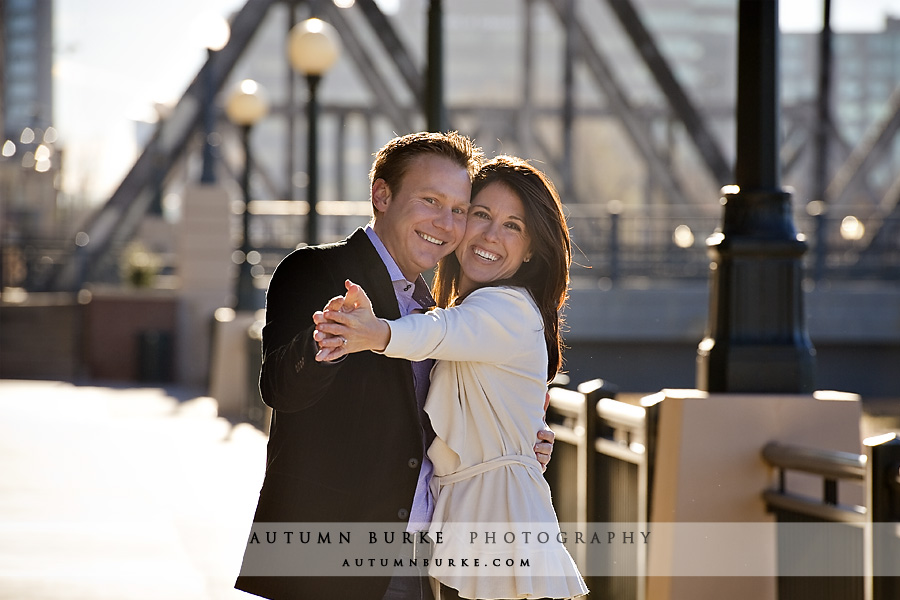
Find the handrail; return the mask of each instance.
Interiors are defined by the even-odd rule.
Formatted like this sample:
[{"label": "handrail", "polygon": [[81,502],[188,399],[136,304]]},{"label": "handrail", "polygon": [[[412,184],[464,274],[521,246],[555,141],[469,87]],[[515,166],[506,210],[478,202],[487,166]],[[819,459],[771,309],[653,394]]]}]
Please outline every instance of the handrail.
[{"label": "handrail", "polygon": [[867,515],[867,508],[859,506],[835,505],[826,504],[814,501],[802,496],[770,490],[763,492],[763,498],[770,510],[777,509],[789,513],[800,514],[830,522],[843,523],[856,525],[865,523]]},{"label": "handrail", "polygon": [[625,427],[631,429],[636,429],[644,426],[646,417],[646,409],[642,407],[629,404],[609,398],[603,398],[598,401],[596,409],[599,417],[615,425]]},{"label": "handrail", "polygon": [[561,388],[551,388],[550,392],[551,402],[551,406],[560,414],[567,417],[577,417],[584,402],[584,395],[578,392]]},{"label": "handrail", "polygon": [[867,459],[865,455],[829,450],[817,449],[771,442],[763,448],[762,457],[771,465],[782,469],[797,470],[819,475],[827,478],[864,480],[865,476]]}]

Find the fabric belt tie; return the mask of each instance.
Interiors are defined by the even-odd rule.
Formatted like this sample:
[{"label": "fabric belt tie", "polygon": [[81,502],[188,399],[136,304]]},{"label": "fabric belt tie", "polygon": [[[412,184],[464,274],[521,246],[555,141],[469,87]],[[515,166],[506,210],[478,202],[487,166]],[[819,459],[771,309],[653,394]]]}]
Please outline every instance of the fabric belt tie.
[{"label": "fabric belt tie", "polygon": [[534,470],[537,475],[543,476],[541,465],[534,456],[529,456],[515,454],[496,457],[481,463],[478,463],[449,474],[441,476],[433,475],[431,479],[431,492],[436,499],[442,487],[465,480],[506,465],[519,464],[527,468]]}]

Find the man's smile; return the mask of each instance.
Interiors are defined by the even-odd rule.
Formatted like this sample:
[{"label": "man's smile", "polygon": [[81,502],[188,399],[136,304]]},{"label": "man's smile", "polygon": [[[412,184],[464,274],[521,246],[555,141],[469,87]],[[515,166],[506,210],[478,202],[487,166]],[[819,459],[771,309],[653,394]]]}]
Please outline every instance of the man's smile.
[{"label": "man's smile", "polygon": [[418,233],[419,236],[423,239],[433,244],[439,245],[439,246],[444,244],[444,242],[440,240],[426,234],[422,233]]}]

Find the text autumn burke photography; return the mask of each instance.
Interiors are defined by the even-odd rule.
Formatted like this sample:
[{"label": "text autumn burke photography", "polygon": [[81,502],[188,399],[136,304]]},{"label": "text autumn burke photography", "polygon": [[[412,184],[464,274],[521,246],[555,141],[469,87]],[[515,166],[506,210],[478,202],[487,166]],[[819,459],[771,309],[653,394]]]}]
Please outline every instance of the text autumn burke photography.
[{"label": "text autumn burke photography", "polygon": [[553,562],[545,560],[562,543],[575,555],[581,548],[595,556],[605,554],[610,564],[626,563],[636,547],[648,547],[652,540],[651,531],[645,527],[622,527],[629,524],[592,524],[577,526],[573,524],[444,523],[427,531],[405,531],[392,524],[374,523],[256,523],[249,534],[242,574],[262,576],[374,575],[396,573],[396,569],[425,567],[431,569],[477,570],[479,575],[502,574],[522,569],[535,573]]},{"label": "text autumn burke photography", "polygon": [[[632,544],[636,542],[645,544],[649,543],[650,531],[571,531],[563,530],[557,531],[529,530],[516,531],[498,530],[463,531],[470,544],[513,544],[518,540],[525,543],[546,544],[553,542],[583,544]],[[352,544],[354,539],[361,535],[348,530],[279,530],[269,528],[268,523],[259,528],[254,528],[249,537],[248,544]],[[412,532],[391,530],[371,531],[361,533],[368,544],[403,545],[438,545],[444,542],[444,530]]]}]

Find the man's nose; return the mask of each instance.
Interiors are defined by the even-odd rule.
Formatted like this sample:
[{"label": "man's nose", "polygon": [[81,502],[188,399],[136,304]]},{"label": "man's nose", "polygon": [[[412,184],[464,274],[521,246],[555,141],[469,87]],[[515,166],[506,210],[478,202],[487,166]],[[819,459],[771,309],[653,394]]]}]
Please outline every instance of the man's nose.
[{"label": "man's nose", "polygon": [[437,215],[434,221],[435,225],[440,228],[447,231],[452,230],[454,221],[452,209],[444,209]]}]

